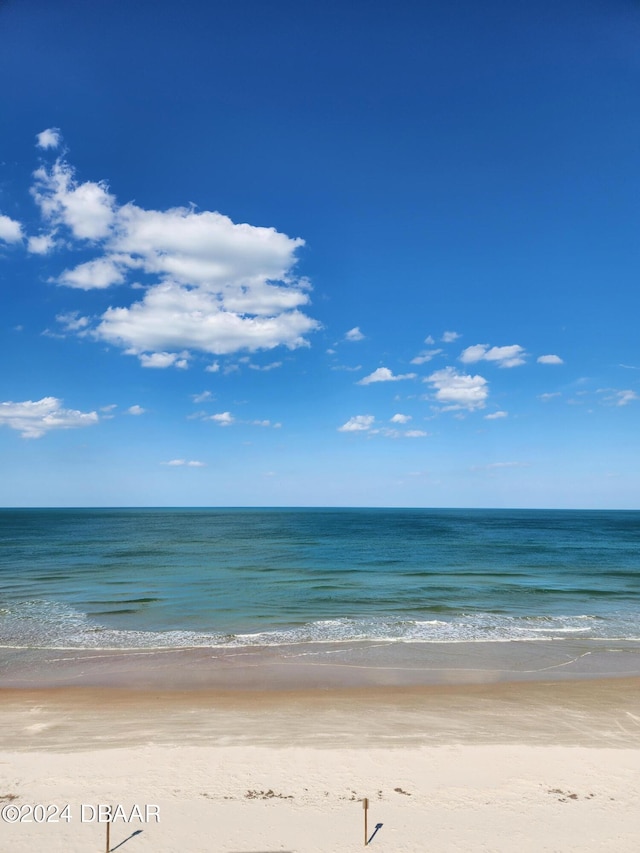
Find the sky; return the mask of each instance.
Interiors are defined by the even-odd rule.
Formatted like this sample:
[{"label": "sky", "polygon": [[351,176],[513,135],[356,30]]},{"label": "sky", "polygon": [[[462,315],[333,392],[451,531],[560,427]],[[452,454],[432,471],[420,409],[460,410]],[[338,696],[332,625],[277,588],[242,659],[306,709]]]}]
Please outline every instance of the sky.
[{"label": "sky", "polygon": [[640,267],[640,4],[634,0],[424,0],[327,2],[163,0],[0,0],[0,506],[307,506],[640,508],[640,357],[638,279]]}]

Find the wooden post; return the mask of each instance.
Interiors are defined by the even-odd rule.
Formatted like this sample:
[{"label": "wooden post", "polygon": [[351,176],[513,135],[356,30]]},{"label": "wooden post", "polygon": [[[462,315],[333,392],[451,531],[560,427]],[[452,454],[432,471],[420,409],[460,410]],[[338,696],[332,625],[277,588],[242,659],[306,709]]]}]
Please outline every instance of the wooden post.
[{"label": "wooden post", "polygon": [[364,846],[367,846],[368,842],[368,829],[367,825],[368,809],[368,798],[363,798],[364,820]]}]

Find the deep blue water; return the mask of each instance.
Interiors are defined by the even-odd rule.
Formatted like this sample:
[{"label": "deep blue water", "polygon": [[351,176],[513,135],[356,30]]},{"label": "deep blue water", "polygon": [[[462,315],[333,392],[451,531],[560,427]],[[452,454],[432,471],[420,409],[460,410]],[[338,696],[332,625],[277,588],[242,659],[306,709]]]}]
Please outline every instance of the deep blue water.
[{"label": "deep blue water", "polygon": [[322,640],[383,639],[426,642],[563,638],[640,638],[640,511],[588,511],[361,509],[140,509],[30,510],[0,510],[0,645],[26,647],[113,647],[270,644]]}]

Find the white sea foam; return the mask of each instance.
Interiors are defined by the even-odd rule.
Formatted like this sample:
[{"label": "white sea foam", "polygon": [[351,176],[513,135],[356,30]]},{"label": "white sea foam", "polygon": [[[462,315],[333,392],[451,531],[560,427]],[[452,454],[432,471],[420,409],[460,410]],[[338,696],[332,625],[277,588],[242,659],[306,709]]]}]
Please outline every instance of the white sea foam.
[{"label": "white sea foam", "polygon": [[100,624],[69,605],[43,600],[33,600],[0,610],[0,645],[15,648],[141,649],[192,648],[240,648],[321,643],[368,642],[399,643],[447,643],[535,641],[578,638],[609,640],[636,640],[640,638],[640,615],[619,612],[606,618],[585,614],[548,616],[511,616],[489,613],[462,613],[449,618],[417,619],[377,616],[317,620],[302,624],[252,632],[241,632],[172,630],[168,631],[118,630]]}]

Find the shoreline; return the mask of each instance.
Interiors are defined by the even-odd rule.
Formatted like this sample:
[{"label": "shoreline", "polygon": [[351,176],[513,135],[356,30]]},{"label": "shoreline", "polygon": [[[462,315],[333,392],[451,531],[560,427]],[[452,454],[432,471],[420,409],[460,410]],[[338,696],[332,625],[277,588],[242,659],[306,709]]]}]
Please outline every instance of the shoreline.
[{"label": "shoreline", "polygon": [[545,640],[415,643],[366,641],[326,643],[304,643],[276,646],[107,649],[65,648],[0,648],[0,688],[48,689],[69,687],[120,688],[174,691],[204,690],[273,691],[314,689],[321,690],[442,685],[488,684],[552,680],[557,682],[640,677],[640,640],[555,639]]}]

